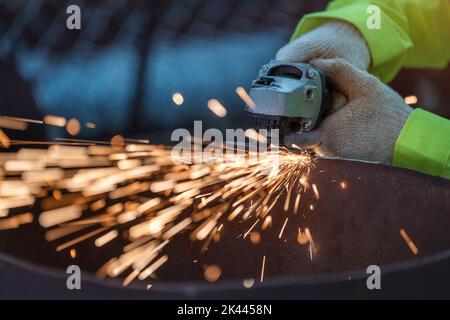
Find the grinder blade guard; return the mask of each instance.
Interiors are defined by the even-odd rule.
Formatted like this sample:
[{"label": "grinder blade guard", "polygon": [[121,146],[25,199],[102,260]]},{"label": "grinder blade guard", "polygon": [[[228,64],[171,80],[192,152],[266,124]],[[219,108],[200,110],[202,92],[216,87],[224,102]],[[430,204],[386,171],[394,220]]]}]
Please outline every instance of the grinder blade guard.
[{"label": "grinder blade guard", "polygon": [[266,129],[269,131],[272,129],[279,129],[280,141],[283,141],[284,136],[290,133],[311,131],[319,125],[324,110],[328,103],[328,94],[325,76],[320,70],[309,64],[297,63],[288,63],[276,60],[272,60],[267,64],[262,66],[257,77],[252,83],[250,94],[255,106],[252,108],[247,106],[246,110],[254,120],[255,129]]}]

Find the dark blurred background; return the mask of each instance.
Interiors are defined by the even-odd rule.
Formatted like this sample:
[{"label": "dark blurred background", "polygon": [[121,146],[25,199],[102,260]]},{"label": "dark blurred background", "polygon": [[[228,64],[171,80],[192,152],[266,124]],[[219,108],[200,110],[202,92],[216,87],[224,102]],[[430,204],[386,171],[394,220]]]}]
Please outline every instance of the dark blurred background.
[{"label": "dark blurred background", "polygon": [[[243,111],[243,104],[234,91],[237,86],[248,87],[260,66],[274,56],[278,48],[287,42],[297,23],[304,14],[324,9],[328,1],[274,0],[87,0],[82,1],[0,0],[0,114],[41,119],[46,114],[77,118],[83,123],[88,121],[96,124],[95,130],[83,128],[78,138],[105,139],[118,133],[137,138],[148,138],[154,142],[169,142],[171,131],[179,127],[192,128],[193,120],[203,120],[204,127],[230,128],[247,126],[247,120]],[[404,96],[417,95],[418,105],[450,119],[450,69],[445,70],[403,70],[391,85]],[[28,139],[67,137],[64,128],[38,126],[21,134]],[[76,3],[81,9],[81,30],[66,29],[67,7]],[[210,98],[218,98],[226,107],[229,115],[222,119],[213,115],[205,105]],[[172,100],[172,94],[179,92],[184,96],[184,103],[178,107]]]}]

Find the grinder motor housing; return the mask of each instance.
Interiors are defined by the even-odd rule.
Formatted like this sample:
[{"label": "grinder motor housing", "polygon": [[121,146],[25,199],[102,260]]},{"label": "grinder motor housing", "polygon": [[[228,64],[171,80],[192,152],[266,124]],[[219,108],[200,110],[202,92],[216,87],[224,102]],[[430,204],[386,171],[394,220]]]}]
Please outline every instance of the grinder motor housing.
[{"label": "grinder motor housing", "polygon": [[255,105],[253,108],[247,106],[246,110],[255,121],[255,129],[279,129],[280,136],[281,140],[286,134],[291,133],[310,131],[318,127],[322,116],[328,104],[328,93],[325,76],[322,71],[309,64],[299,63],[288,63],[276,60],[272,60],[267,64],[262,66],[257,77],[252,83],[250,92],[250,96]]}]

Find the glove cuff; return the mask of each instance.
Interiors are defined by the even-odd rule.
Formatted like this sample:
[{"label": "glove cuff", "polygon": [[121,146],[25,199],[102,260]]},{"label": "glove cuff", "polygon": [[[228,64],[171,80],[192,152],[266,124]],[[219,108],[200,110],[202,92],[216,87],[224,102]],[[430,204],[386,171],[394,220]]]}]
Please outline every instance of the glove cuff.
[{"label": "glove cuff", "polygon": [[384,140],[386,143],[386,148],[384,151],[385,158],[381,161],[386,164],[392,164],[393,156],[394,152],[395,144],[409,116],[413,109],[405,104],[401,106],[402,107],[386,109],[386,114],[381,116],[380,121],[385,121],[385,128],[386,136]]}]

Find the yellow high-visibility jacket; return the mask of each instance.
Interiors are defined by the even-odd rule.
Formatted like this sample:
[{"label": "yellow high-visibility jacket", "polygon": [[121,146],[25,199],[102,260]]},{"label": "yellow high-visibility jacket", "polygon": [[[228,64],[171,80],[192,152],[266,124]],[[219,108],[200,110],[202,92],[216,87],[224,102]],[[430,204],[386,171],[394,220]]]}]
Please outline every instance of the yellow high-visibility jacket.
[{"label": "yellow high-visibility jacket", "polygon": [[[326,22],[331,19],[337,19],[347,21],[356,27],[366,39],[371,55],[371,65],[369,71],[386,83],[391,81],[402,67],[413,68],[446,68],[450,59],[450,0],[335,0],[330,3],[325,11],[306,15],[298,25],[292,39],[296,38]],[[409,116],[395,144],[393,158],[393,165],[408,168],[432,175],[436,175],[450,179],[450,120],[438,116],[417,107]],[[379,25],[373,22],[379,12]]]}]

